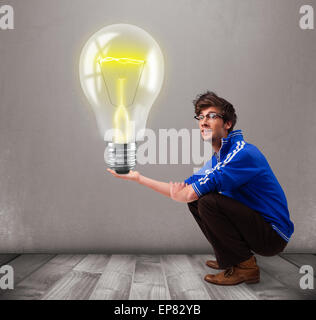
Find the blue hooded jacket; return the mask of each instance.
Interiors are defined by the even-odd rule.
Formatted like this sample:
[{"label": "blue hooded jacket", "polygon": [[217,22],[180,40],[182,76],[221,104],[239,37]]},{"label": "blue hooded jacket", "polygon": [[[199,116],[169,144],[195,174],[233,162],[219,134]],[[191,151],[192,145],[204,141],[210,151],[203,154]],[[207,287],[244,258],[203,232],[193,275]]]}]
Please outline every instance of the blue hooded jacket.
[{"label": "blue hooded jacket", "polygon": [[214,154],[204,167],[186,180],[185,183],[192,185],[195,192],[200,197],[210,192],[216,192],[234,199],[259,212],[262,216],[282,238],[288,242],[294,230],[294,226],[290,219],[289,214],[286,197],[283,190],[264,156],[257,147],[244,141],[241,129],[230,132],[227,138],[222,138],[222,145],[218,153],[219,161]]}]

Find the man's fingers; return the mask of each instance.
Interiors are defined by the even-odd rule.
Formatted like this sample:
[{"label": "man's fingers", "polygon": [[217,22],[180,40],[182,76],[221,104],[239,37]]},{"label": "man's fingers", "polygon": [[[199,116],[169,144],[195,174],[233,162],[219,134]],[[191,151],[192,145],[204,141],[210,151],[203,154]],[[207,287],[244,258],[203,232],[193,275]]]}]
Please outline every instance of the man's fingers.
[{"label": "man's fingers", "polygon": [[120,177],[120,175],[119,175],[113,170],[109,168],[106,170],[112,174],[112,175],[116,177]]}]

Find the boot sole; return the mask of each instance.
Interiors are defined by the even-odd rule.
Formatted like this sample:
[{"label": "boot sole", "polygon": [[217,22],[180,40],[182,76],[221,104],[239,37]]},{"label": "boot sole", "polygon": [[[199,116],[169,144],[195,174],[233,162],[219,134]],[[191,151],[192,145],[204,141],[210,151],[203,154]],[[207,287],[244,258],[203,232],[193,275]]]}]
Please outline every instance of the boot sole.
[{"label": "boot sole", "polygon": [[261,282],[260,281],[260,279],[253,279],[251,280],[243,281],[247,284],[253,284]]},{"label": "boot sole", "polygon": [[238,285],[242,283],[251,284],[259,283],[260,282],[260,278],[254,278],[256,279],[243,280],[237,283],[229,284],[218,283],[212,282],[209,281],[204,279],[206,282],[216,285],[223,286],[233,286]]}]

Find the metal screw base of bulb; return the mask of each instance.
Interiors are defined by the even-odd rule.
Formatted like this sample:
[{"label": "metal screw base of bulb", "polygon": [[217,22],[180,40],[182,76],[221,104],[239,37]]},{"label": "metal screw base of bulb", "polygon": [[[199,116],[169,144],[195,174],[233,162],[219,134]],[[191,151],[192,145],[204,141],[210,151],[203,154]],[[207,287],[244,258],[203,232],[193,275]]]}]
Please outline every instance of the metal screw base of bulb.
[{"label": "metal screw base of bulb", "polygon": [[120,143],[108,143],[107,150],[105,157],[106,162],[109,167],[114,170],[119,174],[126,174],[135,167],[136,163],[136,143],[118,144]]}]

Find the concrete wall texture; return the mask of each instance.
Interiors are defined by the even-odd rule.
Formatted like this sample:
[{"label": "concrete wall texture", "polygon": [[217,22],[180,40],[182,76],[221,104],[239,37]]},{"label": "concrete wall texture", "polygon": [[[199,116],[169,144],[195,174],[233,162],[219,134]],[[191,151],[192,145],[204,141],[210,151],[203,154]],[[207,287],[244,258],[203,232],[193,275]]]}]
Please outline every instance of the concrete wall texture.
[{"label": "concrete wall texture", "polygon": [[[149,32],[156,40],[164,53],[166,68],[163,88],[150,113],[147,126],[156,132],[161,128],[198,128],[193,119],[193,100],[197,94],[208,89],[213,90],[233,103],[239,118],[236,129],[242,129],[246,141],[253,143],[264,153],[286,194],[295,231],[286,251],[291,252],[316,252],[316,202],[315,193],[316,81],[316,31],[299,29],[299,6],[306,4],[316,5],[314,1],[286,0],[159,0],[128,0],[52,1],[45,0],[11,1],[0,1],[13,6],[15,15],[15,30],[0,31],[0,252],[58,252],[169,253],[212,252],[211,248],[199,229],[185,204],[177,203],[142,186],[116,179],[106,172],[103,157],[105,145],[99,135],[94,116],[80,87],[78,65],[81,48],[90,36],[104,26],[116,23],[134,24]],[[136,169],[144,175],[163,181],[181,181],[192,174],[193,165],[156,165],[138,165]]]}]

